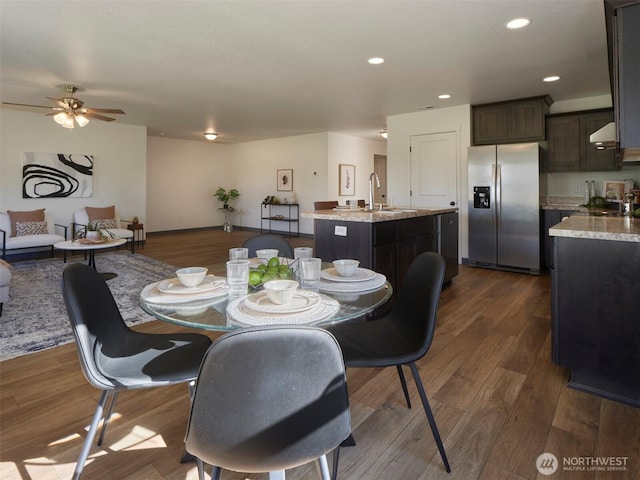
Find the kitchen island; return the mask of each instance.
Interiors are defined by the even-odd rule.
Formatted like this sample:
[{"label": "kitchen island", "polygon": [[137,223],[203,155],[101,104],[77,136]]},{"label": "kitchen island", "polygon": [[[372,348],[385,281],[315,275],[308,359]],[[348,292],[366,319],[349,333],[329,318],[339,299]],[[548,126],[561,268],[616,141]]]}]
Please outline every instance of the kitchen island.
[{"label": "kitchen island", "polygon": [[395,209],[371,212],[353,209],[320,210],[301,213],[302,218],[314,218],[315,255],[328,262],[341,258],[359,259],[361,267],[371,269],[384,274],[396,290],[413,259],[422,252],[431,251],[440,253],[446,260],[445,282],[449,282],[458,272],[458,208],[395,208]]},{"label": "kitchen island", "polygon": [[549,229],[549,233],[553,240],[552,297],[552,354],[554,363],[570,370],[570,387],[640,408],[640,218],[597,216],[575,214]]}]

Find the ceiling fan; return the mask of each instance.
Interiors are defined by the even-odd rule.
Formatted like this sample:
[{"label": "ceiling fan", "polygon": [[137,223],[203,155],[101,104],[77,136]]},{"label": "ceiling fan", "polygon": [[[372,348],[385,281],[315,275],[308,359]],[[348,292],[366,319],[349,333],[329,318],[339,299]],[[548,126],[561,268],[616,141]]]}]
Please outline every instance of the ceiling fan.
[{"label": "ceiling fan", "polygon": [[53,111],[46,116],[52,116],[56,122],[66,128],[74,128],[74,122],[82,127],[89,123],[89,118],[110,122],[116,119],[100,114],[104,113],[111,114],[125,114],[124,110],[116,109],[108,109],[86,108],[83,101],[73,96],[78,88],[72,85],[66,85],[65,90],[68,95],[61,98],[46,97],[58,105],[51,107],[46,106],[11,103],[3,102],[3,105],[43,108],[47,108]]}]

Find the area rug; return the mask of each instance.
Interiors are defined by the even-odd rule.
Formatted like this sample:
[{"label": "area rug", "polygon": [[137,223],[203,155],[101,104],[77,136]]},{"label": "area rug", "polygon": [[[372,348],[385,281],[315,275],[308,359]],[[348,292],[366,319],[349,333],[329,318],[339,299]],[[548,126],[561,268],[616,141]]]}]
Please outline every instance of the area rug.
[{"label": "area rug", "polygon": [[[62,271],[71,263],[79,262],[85,263],[83,256],[69,257],[66,264],[59,258],[15,262],[13,266],[9,301],[5,303],[0,321],[0,361],[50,348],[73,341],[73,337],[61,291]],[[97,270],[117,273],[117,277],[107,281],[125,321],[130,326],[146,322],[155,319],[143,311],[139,304],[139,294],[146,285],[162,279],[175,276],[175,267],[141,255],[122,252],[96,254]]]}]

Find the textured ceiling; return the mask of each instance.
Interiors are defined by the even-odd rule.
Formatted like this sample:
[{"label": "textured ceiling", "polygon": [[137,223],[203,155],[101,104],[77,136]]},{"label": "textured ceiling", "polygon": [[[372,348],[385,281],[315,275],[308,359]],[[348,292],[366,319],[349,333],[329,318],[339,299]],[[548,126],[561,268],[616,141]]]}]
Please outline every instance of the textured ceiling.
[{"label": "textured ceiling", "polygon": [[[81,87],[77,95],[87,107],[124,109],[126,115],[118,117],[117,122],[148,126],[148,134],[187,139],[202,139],[202,133],[210,129],[219,133],[221,142],[237,142],[325,131],[332,131],[376,138],[388,115],[407,113],[428,105],[436,108],[550,94],[555,101],[610,94],[603,1],[599,0],[560,0],[304,1],[148,1],[144,0],[26,1],[0,0],[1,101],[52,106],[46,97],[62,97],[64,83]],[[532,25],[520,31],[507,31],[503,25],[513,17],[529,16]],[[380,66],[369,65],[366,60],[375,55],[387,60]],[[542,83],[542,77],[553,74],[563,77],[553,84]],[[438,100],[440,93],[452,94],[451,100]]]}]

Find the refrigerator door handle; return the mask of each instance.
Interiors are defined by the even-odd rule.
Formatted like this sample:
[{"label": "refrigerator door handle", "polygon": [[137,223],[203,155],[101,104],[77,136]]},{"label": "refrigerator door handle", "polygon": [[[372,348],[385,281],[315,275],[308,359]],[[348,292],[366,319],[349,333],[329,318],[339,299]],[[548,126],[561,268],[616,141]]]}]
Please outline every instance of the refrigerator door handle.
[{"label": "refrigerator door handle", "polygon": [[494,171],[496,172],[495,179],[495,188],[496,192],[495,207],[496,222],[496,226],[500,227],[501,217],[501,164],[498,163],[496,168]]},{"label": "refrigerator door handle", "polygon": [[[490,196],[490,200],[493,204],[493,208],[491,208],[492,218],[492,223],[495,228],[497,226],[496,209],[496,198],[491,198],[491,194]],[[495,163],[490,166],[492,167],[491,182],[493,192],[495,192],[496,180],[497,173],[496,168],[497,168]]]}]

